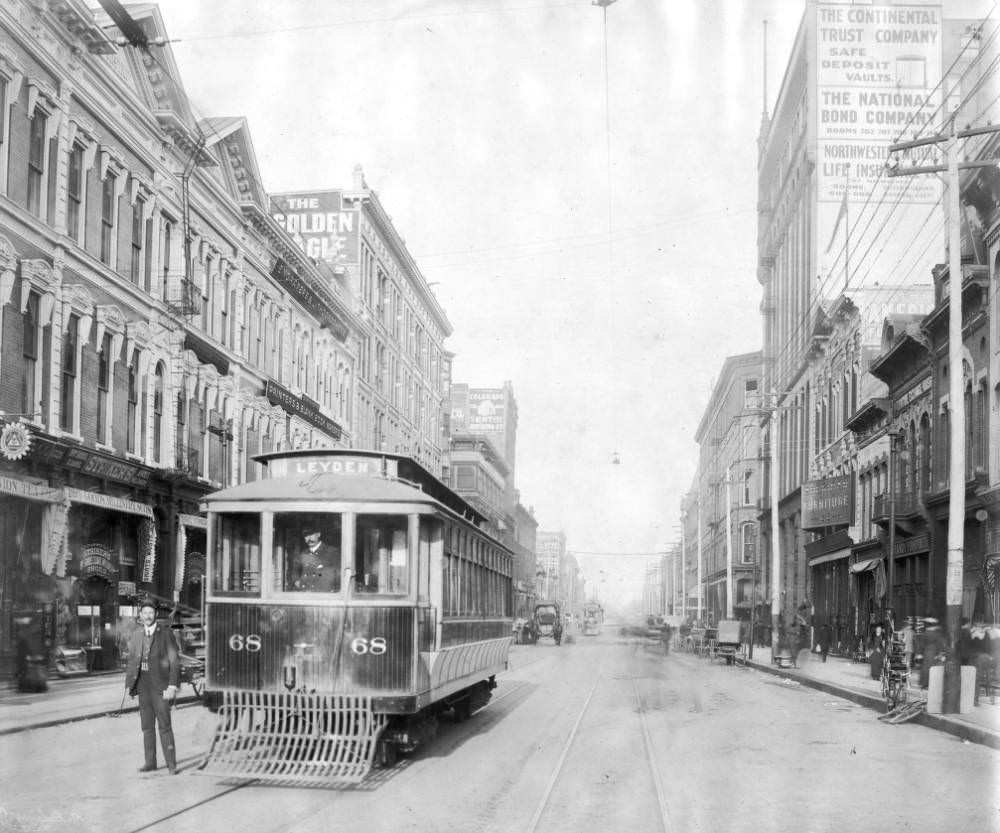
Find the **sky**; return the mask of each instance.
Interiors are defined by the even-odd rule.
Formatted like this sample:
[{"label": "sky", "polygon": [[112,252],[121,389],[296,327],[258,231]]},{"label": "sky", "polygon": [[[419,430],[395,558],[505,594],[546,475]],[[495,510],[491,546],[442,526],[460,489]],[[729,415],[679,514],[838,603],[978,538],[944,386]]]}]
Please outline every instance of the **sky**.
[{"label": "sky", "polygon": [[756,265],[756,145],[764,101],[764,20],[767,24],[767,107],[776,97],[806,0],[617,0],[606,13],[586,0],[165,0],[159,4],[185,88],[199,117],[246,116],[264,185],[269,192],[350,187],[353,167],[360,164],[455,329],[445,346],[456,354],[453,380],[490,388],[511,380],[518,405],[516,485],[543,530],[564,530],[593,591],[609,602],[638,596],[649,557],[678,541],[679,505],[698,465],[695,433],[725,356],[758,350],[762,342]]}]

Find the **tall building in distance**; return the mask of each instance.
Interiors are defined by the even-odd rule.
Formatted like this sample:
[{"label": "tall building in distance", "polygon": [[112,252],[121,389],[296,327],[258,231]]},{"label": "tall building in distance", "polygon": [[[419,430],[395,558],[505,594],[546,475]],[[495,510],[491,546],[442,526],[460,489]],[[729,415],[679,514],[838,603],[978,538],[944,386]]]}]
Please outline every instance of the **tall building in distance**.
[{"label": "tall building in distance", "polygon": [[506,487],[506,499],[512,507],[516,501],[514,494],[516,471],[516,441],[518,418],[517,404],[511,382],[506,380],[501,388],[475,388],[463,383],[452,383],[450,390],[450,430],[453,437],[461,435],[486,436],[503,457],[509,469]]},{"label": "tall building in distance", "polygon": [[452,331],[451,324],[374,190],[368,187],[360,167],[355,168],[352,188],[276,194],[271,197],[271,213],[282,228],[321,269],[329,282],[350,298],[359,325],[354,346],[357,354],[357,378],[356,392],[353,447],[401,453],[413,457],[440,478],[446,464],[445,408],[447,404],[450,357],[443,344]]},{"label": "tall building in distance", "polygon": [[545,531],[539,530],[536,535],[536,592],[539,599],[553,599],[559,591],[563,565],[566,555],[566,534],[562,531]]}]

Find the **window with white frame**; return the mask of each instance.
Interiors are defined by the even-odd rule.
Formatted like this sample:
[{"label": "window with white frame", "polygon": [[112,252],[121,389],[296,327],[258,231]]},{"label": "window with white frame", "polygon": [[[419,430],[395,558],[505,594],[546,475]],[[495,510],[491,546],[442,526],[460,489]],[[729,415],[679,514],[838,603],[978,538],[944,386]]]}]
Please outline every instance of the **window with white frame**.
[{"label": "window with white frame", "polygon": [[112,334],[105,333],[103,337],[98,358],[98,363],[96,428],[97,432],[97,442],[103,444],[108,441],[108,433],[110,425],[110,416],[109,412],[113,362],[111,354],[112,348]]},{"label": "window with white frame", "polygon": [[743,505],[753,505],[752,486],[753,471],[748,470],[743,472],[742,489],[742,501]]},{"label": "window with white frame", "polygon": [[102,182],[101,225],[100,259],[107,265],[111,265],[114,254],[114,239],[116,219],[117,193],[117,177],[109,171],[105,176]]},{"label": "window with white frame", "polygon": [[126,452],[133,454],[137,453],[137,427],[139,408],[139,394],[140,388],[138,374],[138,353],[133,351],[133,355],[129,357],[128,368],[127,402],[126,413]]},{"label": "window with white frame", "polygon": [[161,293],[163,298],[168,298],[168,288],[170,285],[170,277],[174,222],[165,216],[162,222],[162,238],[160,258],[161,262],[161,276],[162,280]]},{"label": "window with white frame", "polygon": [[145,201],[143,197],[137,196],[134,203],[132,217],[129,268],[129,279],[133,284],[142,285],[145,223],[144,221]]},{"label": "window with white frame", "polygon": [[164,399],[164,366],[162,362],[158,362],[155,368],[153,386],[153,421],[151,443],[151,458],[154,463],[161,463],[163,448],[163,421]]},{"label": "window with white frame", "polygon": [[756,558],[756,524],[752,522],[748,522],[741,525],[741,562],[744,564],[751,564],[755,562]]},{"label": "window with white frame", "polygon": [[42,334],[43,328],[40,319],[41,298],[37,292],[33,291],[29,293],[23,317],[23,336],[21,390],[21,411],[30,419],[34,420],[42,416],[40,398],[42,368],[40,358],[40,352],[43,341]]},{"label": "window with white frame", "polygon": [[43,202],[43,196],[45,192],[45,165],[47,113],[36,107],[34,114],[30,120],[28,154],[27,191],[27,210],[37,217],[42,218]]},{"label": "window with white frame", "polygon": [[63,336],[62,349],[61,370],[60,429],[65,432],[75,435],[78,416],[78,387],[80,318],[76,313],[71,313]]},{"label": "window with white frame", "polygon": [[205,265],[203,275],[201,301],[201,328],[204,333],[211,334],[212,319],[214,315],[214,311],[212,297],[212,258],[208,257],[205,261]]},{"label": "window with white frame", "polygon": [[67,212],[66,219],[68,236],[79,245],[82,241],[83,219],[84,179],[84,149],[78,145],[74,145],[69,151],[67,181]]}]

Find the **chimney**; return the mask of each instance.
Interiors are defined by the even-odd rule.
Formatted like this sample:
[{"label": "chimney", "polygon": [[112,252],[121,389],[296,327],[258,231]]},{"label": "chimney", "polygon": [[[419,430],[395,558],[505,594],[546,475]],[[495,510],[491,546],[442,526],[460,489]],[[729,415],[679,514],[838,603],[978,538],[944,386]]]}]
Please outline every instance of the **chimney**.
[{"label": "chimney", "polygon": [[362,190],[366,187],[365,184],[362,165],[360,164],[355,164],[353,172],[353,186],[354,190]]}]

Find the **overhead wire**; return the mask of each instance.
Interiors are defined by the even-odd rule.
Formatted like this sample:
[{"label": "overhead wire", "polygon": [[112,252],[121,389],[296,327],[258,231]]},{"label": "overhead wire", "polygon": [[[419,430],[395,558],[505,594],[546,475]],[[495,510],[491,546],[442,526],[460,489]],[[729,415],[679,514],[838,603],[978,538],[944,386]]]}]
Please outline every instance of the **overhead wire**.
[{"label": "overhead wire", "polygon": [[[832,268],[815,293],[806,311],[772,360],[774,368],[778,368],[788,357],[805,331],[805,327],[811,324],[813,313],[817,311],[825,298],[825,289],[830,280],[837,277],[838,270]],[[861,221],[861,216],[870,203],[884,172],[880,171],[857,218],[852,227],[852,231],[856,230]],[[886,198],[884,191],[862,231],[862,235],[866,235],[877,215],[877,210],[885,205]],[[972,42],[971,38],[956,57],[948,70],[942,74],[942,79],[935,89],[941,85],[962,58]],[[884,230],[900,200],[897,198],[897,202],[883,220],[881,225],[873,237],[877,239]],[[978,55],[971,61],[962,74],[962,80],[970,72],[983,54],[983,49],[980,49]],[[998,34],[995,29],[986,43],[992,43]],[[845,285],[845,292],[851,287],[850,276]],[[851,271],[856,276],[860,267],[856,265]],[[969,92],[963,96],[963,104],[969,100]],[[988,21],[988,17],[979,23],[980,28]],[[923,131],[930,123],[928,120],[918,133]],[[909,187],[908,183],[902,189],[904,193]],[[909,124],[914,120],[912,115]],[[937,107],[935,113],[942,108]],[[998,5],[994,2],[993,9]],[[904,125],[903,132],[908,128]]]}]

